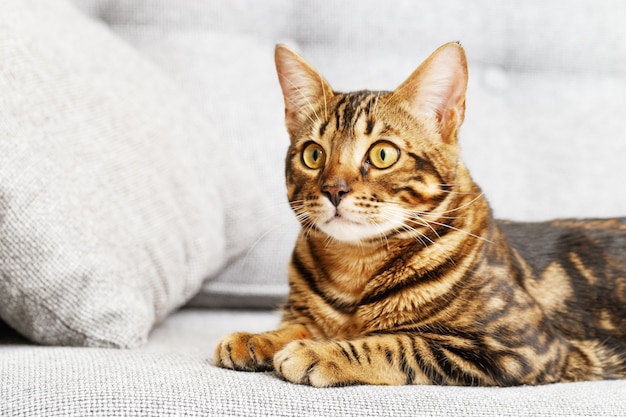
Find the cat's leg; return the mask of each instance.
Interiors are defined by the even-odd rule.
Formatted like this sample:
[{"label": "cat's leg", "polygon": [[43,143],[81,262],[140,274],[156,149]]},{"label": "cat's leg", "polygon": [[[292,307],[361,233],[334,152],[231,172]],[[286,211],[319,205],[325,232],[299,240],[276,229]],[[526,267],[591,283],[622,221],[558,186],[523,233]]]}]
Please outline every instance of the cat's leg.
[{"label": "cat's leg", "polygon": [[311,338],[310,334],[304,326],[299,324],[284,324],[277,330],[258,334],[244,333],[234,333],[224,337],[218,344],[214,356],[214,362],[216,366],[242,371],[268,371],[273,369],[273,358],[276,352],[292,341]]},{"label": "cat's leg", "polygon": [[274,358],[274,367],[279,376],[293,383],[310,385],[320,387],[340,386],[360,384],[382,385],[429,384],[428,378],[423,374],[416,374],[403,369],[402,361],[409,362],[408,358],[402,358],[398,349],[392,349],[394,342],[384,335],[374,337],[367,337],[352,341],[324,341],[304,340],[291,342],[278,352]]},{"label": "cat's leg", "polygon": [[483,362],[477,355],[470,343],[454,346],[442,344],[437,341],[410,334],[392,334],[365,337],[350,341],[326,341],[304,340],[291,342],[274,356],[274,368],[279,375],[290,382],[322,387],[362,384],[381,385],[428,384],[447,385],[509,385],[494,378],[496,364],[490,364],[488,358]]},{"label": "cat's leg", "polygon": [[279,375],[291,382],[321,387],[361,384],[384,385],[421,384],[475,386],[506,386],[601,379],[609,377],[618,378],[626,375],[626,366],[622,357],[595,344],[582,342],[573,347],[562,338],[545,336],[533,339],[535,343],[516,343],[516,347],[509,347],[495,339],[488,343],[472,335],[456,335],[398,333],[367,336],[353,340],[300,340],[289,343],[274,355],[274,368]]}]

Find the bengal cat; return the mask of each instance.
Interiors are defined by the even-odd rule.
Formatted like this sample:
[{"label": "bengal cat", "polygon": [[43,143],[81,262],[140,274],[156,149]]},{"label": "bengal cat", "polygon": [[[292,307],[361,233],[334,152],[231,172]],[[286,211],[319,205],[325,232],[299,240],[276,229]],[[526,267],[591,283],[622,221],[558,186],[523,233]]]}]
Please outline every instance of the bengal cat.
[{"label": "bengal cat", "polygon": [[361,91],[345,94],[336,92],[306,61],[285,46],[276,47],[275,60],[285,103],[286,125],[291,141],[286,160],[286,179],[289,202],[302,226],[289,267],[290,292],[278,330],[259,334],[236,333],[224,338],[215,350],[216,365],[242,371],[272,371],[288,381],[321,387],[360,384],[425,384],[503,386],[620,378],[626,377],[626,219],[590,220],[563,220],[541,223],[517,223],[494,220],[487,201],[459,157],[457,133],[464,119],[468,64],[460,44],[450,42],[437,50],[394,92]]}]

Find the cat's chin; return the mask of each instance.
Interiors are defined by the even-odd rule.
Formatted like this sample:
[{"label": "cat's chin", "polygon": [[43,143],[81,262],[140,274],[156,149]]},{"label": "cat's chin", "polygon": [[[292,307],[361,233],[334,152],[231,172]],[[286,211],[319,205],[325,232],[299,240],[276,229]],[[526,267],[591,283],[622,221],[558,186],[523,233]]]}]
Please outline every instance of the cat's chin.
[{"label": "cat's chin", "polygon": [[377,225],[368,225],[352,221],[344,217],[335,217],[330,220],[321,224],[317,228],[327,235],[340,242],[357,244],[374,239],[384,234],[384,229]]}]

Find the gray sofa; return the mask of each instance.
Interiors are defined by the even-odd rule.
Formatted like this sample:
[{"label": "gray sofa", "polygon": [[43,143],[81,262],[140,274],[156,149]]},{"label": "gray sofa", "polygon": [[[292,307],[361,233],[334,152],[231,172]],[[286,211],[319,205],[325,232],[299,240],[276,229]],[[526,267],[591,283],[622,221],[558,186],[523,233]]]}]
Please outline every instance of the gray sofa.
[{"label": "gray sofa", "polygon": [[622,192],[626,168],[626,3],[615,0],[533,0],[507,3],[494,0],[433,2],[409,0],[374,1],[240,0],[235,1],[157,0],[4,0],[0,18],[0,416],[310,415],[511,416],[626,415],[626,380],[506,388],[458,388],[433,386],[314,388],[286,383],[267,373],[239,373],[212,367],[210,359],[219,337],[233,331],[262,331],[275,327],[280,317],[274,310],[287,293],[285,267],[298,227],[285,201],[282,168],[288,139],[284,130],[282,100],[273,67],[273,46],[282,41],[299,50],[338,89],[394,89],[433,49],[450,40],[461,40],[468,54],[470,73],[466,120],[460,136],[465,160],[499,217],[523,220],[626,215],[626,193]]}]

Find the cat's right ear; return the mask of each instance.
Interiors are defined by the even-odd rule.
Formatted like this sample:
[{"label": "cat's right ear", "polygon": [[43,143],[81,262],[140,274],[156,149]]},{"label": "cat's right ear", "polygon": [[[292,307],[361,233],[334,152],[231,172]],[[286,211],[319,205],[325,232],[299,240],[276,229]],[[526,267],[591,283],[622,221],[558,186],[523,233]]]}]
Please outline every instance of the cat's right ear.
[{"label": "cat's right ear", "polygon": [[293,137],[303,121],[310,118],[316,118],[315,112],[320,103],[323,107],[333,95],[332,89],[326,80],[301,57],[295,52],[284,45],[277,45],[275,51],[275,62],[279,81],[283,94],[285,106],[285,120],[288,132]]}]

